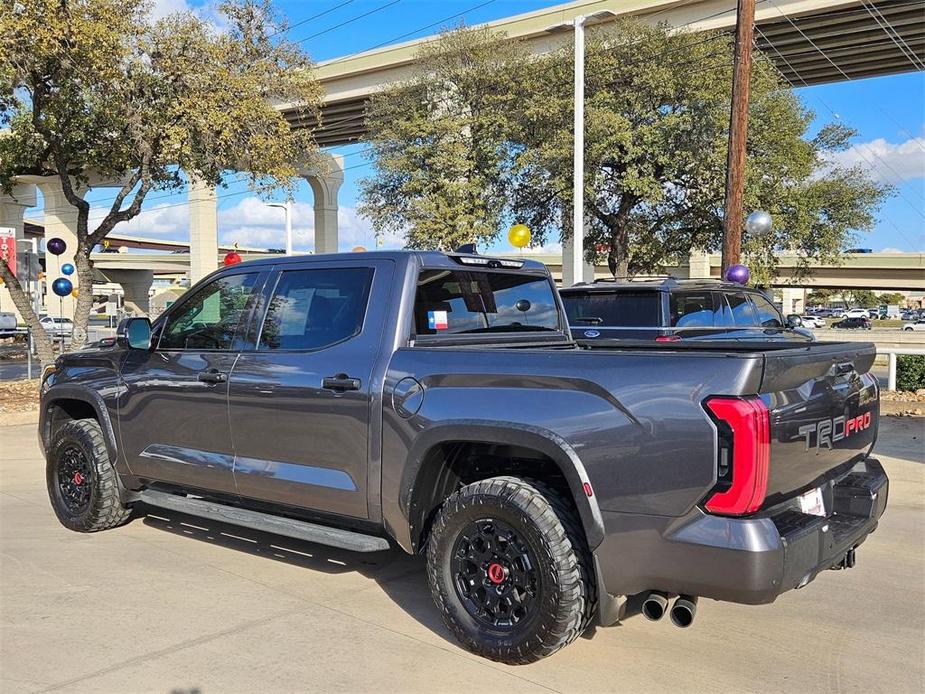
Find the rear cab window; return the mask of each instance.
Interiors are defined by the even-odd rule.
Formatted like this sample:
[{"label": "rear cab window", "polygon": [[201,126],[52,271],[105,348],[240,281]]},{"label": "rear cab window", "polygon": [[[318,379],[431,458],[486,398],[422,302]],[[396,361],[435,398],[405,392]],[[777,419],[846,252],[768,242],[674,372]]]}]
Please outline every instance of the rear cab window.
[{"label": "rear cab window", "polygon": [[561,329],[558,307],[550,280],[547,276],[535,274],[442,269],[422,269],[418,277],[414,310],[414,328],[416,337],[430,338],[444,336],[474,336],[497,333],[558,333]]}]

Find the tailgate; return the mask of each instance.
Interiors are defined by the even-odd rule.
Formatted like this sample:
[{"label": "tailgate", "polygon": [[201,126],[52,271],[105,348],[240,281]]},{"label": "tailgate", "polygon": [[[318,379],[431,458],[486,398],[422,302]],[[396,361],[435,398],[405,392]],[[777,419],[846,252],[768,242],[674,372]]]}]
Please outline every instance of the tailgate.
[{"label": "tailgate", "polygon": [[812,343],[805,348],[766,353],[760,391],[770,410],[770,467],[765,505],[770,505],[820,484],[869,452],[877,437],[879,409],[878,387],[870,369],[876,354],[876,347],[870,343]]}]

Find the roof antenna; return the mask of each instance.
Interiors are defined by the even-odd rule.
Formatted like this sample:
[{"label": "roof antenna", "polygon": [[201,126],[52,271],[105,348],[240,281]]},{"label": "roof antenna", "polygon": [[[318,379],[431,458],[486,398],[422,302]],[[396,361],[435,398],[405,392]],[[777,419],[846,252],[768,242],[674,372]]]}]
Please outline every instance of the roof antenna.
[{"label": "roof antenna", "polygon": [[477,255],[476,243],[468,243],[459,246],[455,251],[457,253],[464,254],[468,254]]}]

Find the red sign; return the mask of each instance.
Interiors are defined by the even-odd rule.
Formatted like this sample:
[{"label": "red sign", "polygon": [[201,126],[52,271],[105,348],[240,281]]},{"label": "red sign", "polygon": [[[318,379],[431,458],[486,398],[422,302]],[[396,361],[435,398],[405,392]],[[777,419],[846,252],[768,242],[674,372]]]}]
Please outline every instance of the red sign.
[{"label": "red sign", "polygon": [[6,262],[12,273],[15,276],[17,272],[16,239],[15,229],[10,227],[0,227],[0,261]]}]

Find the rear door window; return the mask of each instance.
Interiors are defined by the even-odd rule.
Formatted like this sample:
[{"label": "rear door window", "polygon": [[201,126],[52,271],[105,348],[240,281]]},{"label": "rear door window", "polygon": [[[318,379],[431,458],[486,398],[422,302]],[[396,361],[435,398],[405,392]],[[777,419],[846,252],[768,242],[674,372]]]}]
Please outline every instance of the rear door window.
[{"label": "rear door window", "polygon": [[670,326],[678,328],[705,328],[714,326],[714,316],[713,293],[709,291],[685,292],[672,292],[670,296]]},{"label": "rear door window", "polygon": [[363,325],[373,274],[371,268],[333,268],[283,271],[270,302],[259,339],[258,350],[319,350],[358,335]]},{"label": "rear door window", "polygon": [[620,291],[616,292],[569,292],[561,295],[570,325],[577,326],[627,327],[659,327],[661,310],[660,303],[660,293],[656,291]]},{"label": "rear door window", "polygon": [[554,331],[559,330],[559,315],[551,283],[547,277],[527,274],[445,270],[422,270],[419,276],[415,304],[415,330],[417,335],[469,334],[496,332]]}]

